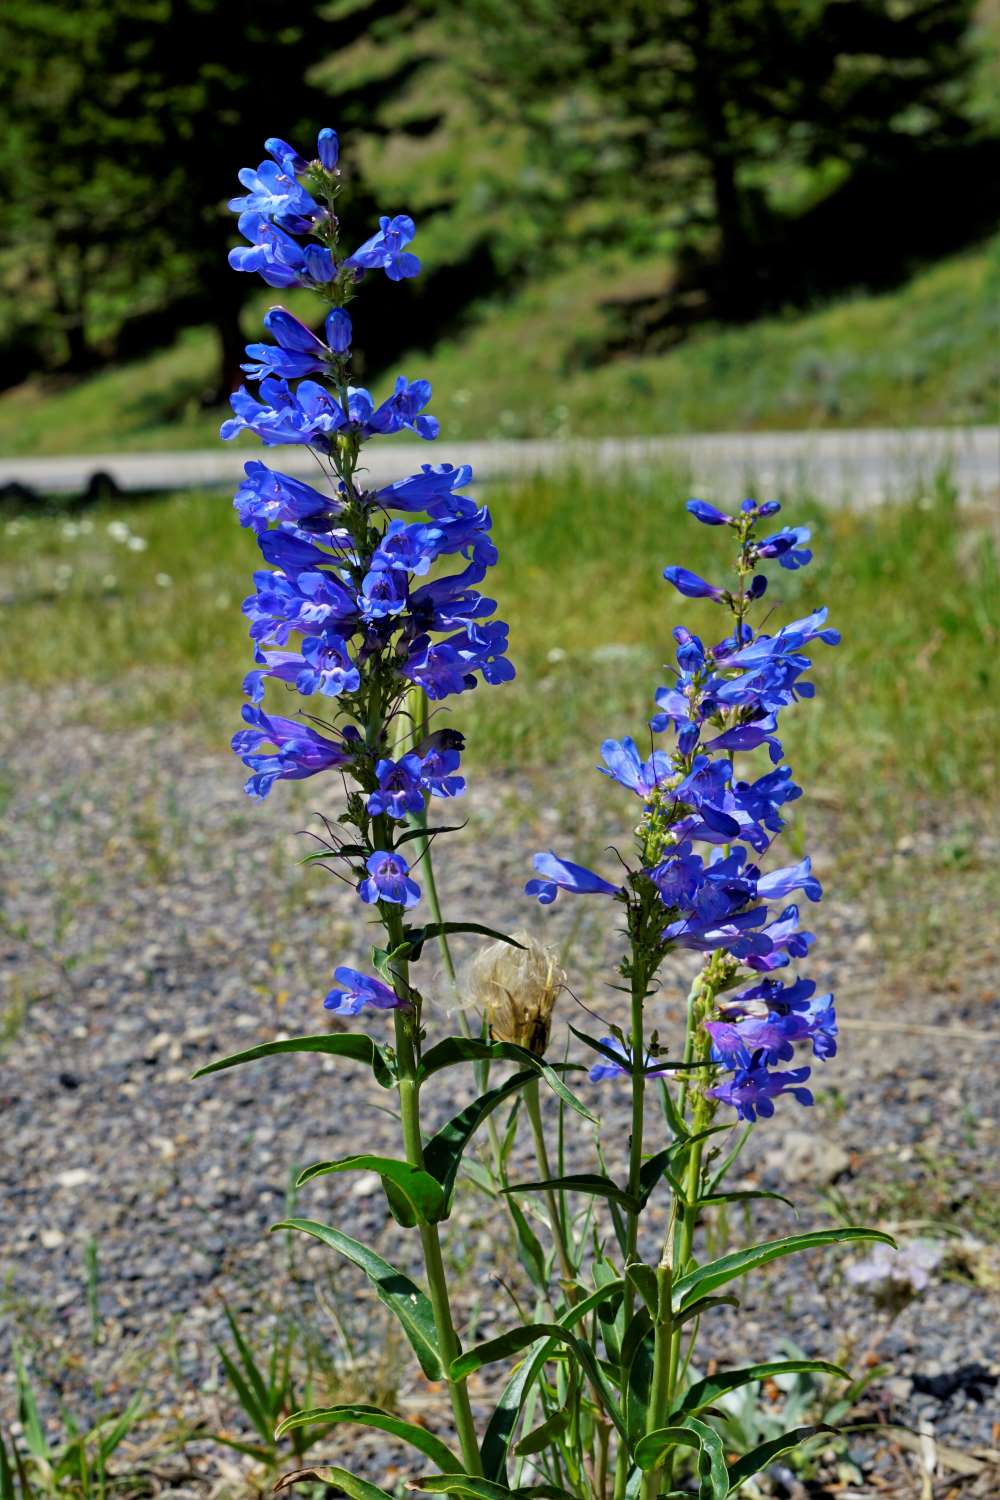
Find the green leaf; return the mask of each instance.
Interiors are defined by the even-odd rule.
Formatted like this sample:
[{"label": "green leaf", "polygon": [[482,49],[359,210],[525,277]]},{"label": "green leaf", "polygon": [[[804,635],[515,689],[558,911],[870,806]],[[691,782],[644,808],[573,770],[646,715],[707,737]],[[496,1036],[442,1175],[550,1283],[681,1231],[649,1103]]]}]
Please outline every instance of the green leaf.
[{"label": "green leaf", "polygon": [[550,1416],[515,1445],[514,1451],[517,1456],[528,1456],[542,1451],[563,1434],[569,1424],[570,1412],[564,1408],[553,1412]]},{"label": "green leaf", "polygon": [[634,1454],[635,1461],[643,1471],[647,1472],[659,1467],[670,1448],[681,1446],[699,1449],[701,1445],[697,1434],[689,1428],[674,1425],[654,1430],[641,1438],[635,1445]]},{"label": "green leaf", "polygon": [[649,1266],[641,1262],[633,1262],[626,1267],[626,1277],[635,1287],[651,1315],[655,1316],[658,1304],[658,1292],[655,1271]]},{"label": "green leaf", "polygon": [[340,1489],[352,1500],[392,1500],[388,1493],[375,1485],[354,1475],[342,1468],[335,1466],[325,1466],[299,1469],[282,1476],[273,1487],[273,1493],[278,1493],[300,1483],[320,1482]]},{"label": "green leaf", "polygon": [[[510,1443],[531,1387],[546,1363],[558,1346],[558,1341],[553,1339],[548,1341],[516,1370],[504,1388],[487,1426],[481,1445],[481,1453],[485,1475],[488,1479],[499,1480],[504,1477]],[[618,1280],[598,1289],[568,1310],[559,1322],[563,1329],[572,1329],[606,1299],[624,1292],[624,1281]]]},{"label": "green leaf", "polygon": [[472,934],[489,937],[505,943],[516,948],[523,949],[524,945],[509,935],[482,924],[466,922],[441,922],[428,924],[419,928],[406,928],[406,934],[413,948],[413,956],[418,959],[424,943],[439,939],[443,936],[460,933]]},{"label": "green leaf", "polygon": [[726,1463],[723,1443],[718,1433],[712,1428],[692,1417],[687,1419],[687,1424],[696,1434],[700,1441],[701,1449],[698,1460],[699,1490],[699,1500],[724,1500],[729,1490],[730,1478]]},{"label": "green leaf", "polygon": [[766,1199],[779,1201],[791,1208],[798,1218],[798,1212],[794,1203],[782,1194],[773,1191],[761,1190],[737,1190],[712,1193],[696,1200],[692,1207],[699,1208],[718,1203],[749,1201],[756,1199]]},{"label": "green leaf", "polygon": [[552,1065],[524,1048],[510,1042],[491,1042],[473,1038],[450,1037],[430,1048],[423,1056],[418,1072],[419,1079],[423,1081],[441,1069],[466,1061],[511,1061],[536,1070],[557,1095],[577,1113],[592,1123],[597,1123],[596,1119],[567,1087],[559,1076],[561,1072],[586,1071],[582,1065],[565,1063]]},{"label": "green leaf", "polygon": [[462,1464],[442,1440],[421,1426],[408,1422],[376,1406],[361,1404],[342,1404],[333,1407],[309,1409],[296,1412],[281,1422],[276,1429],[274,1438],[279,1438],[292,1430],[314,1423],[334,1424],[347,1422],[389,1432],[423,1453],[447,1473],[462,1473]]},{"label": "green leaf", "polygon": [[616,1202],[629,1209],[637,1209],[637,1203],[625,1190],[619,1187],[607,1176],[596,1174],[577,1174],[534,1182],[513,1184],[501,1190],[505,1193],[536,1192],[549,1190],[572,1191],[603,1198]]},{"label": "green leaf", "polygon": [[558,1324],[545,1323],[523,1326],[512,1329],[467,1351],[452,1361],[449,1370],[449,1378],[454,1381],[462,1380],[482,1367],[518,1353],[544,1337],[562,1342],[575,1349],[576,1340],[566,1329]]},{"label": "green leaf", "polygon": [[46,1463],[50,1461],[51,1455],[31,1383],[19,1350],[15,1348],[14,1354],[15,1364],[18,1417],[21,1424],[22,1434],[29,1453],[35,1458]]},{"label": "green leaf", "polygon": [[514,1197],[508,1197],[508,1206],[516,1228],[519,1246],[519,1258],[529,1278],[538,1290],[546,1291],[548,1284],[548,1278],[545,1254],[525,1215]]},{"label": "green leaf", "polygon": [[284,1229],[295,1229],[313,1236],[343,1255],[367,1275],[379,1298],[400,1322],[424,1373],[430,1380],[437,1381],[444,1378],[444,1369],[438,1347],[432,1307],[426,1295],[416,1284],[363,1244],[338,1230],[315,1221],[293,1218],[274,1225],[272,1232]]},{"label": "green leaf", "polygon": [[387,1089],[393,1085],[394,1077],[385,1056],[370,1037],[360,1034],[325,1034],[284,1039],[262,1044],[241,1053],[217,1060],[197,1070],[192,1076],[197,1079],[212,1073],[262,1058],[280,1054],[305,1052],[339,1056],[366,1063],[370,1066],[378,1083]]},{"label": "green leaf", "polygon": [[474,1132],[482,1122],[503,1100],[538,1078],[534,1069],[520,1072],[478,1098],[447,1123],[424,1147],[425,1167],[444,1189],[446,1210],[450,1211],[451,1202],[463,1152]]},{"label": "green leaf", "polygon": [[346,1171],[365,1170],[377,1173],[382,1180],[393,1216],[405,1227],[413,1227],[418,1223],[438,1222],[447,1217],[448,1209],[444,1190],[439,1182],[427,1171],[400,1160],[364,1153],[326,1162],[315,1163],[300,1173],[296,1183],[297,1188],[319,1176]]},{"label": "green leaf", "polygon": [[674,1315],[673,1326],[676,1329],[713,1308],[724,1306],[739,1307],[740,1303],[738,1298],[733,1295],[724,1295],[717,1297],[707,1297],[698,1299],[680,1313]]},{"label": "green leaf", "polygon": [[798,1446],[813,1436],[823,1433],[836,1433],[836,1429],[825,1424],[798,1427],[787,1432],[780,1437],[759,1445],[750,1451],[728,1469],[728,1493],[733,1493],[748,1480],[767,1467],[780,1455]]},{"label": "green leaf", "polygon": [[433,1493],[450,1493],[466,1495],[475,1500],[511,1500],[512,1495],[518,1495],[520,1491],[512,1491],[507,1487],[489,1480],[462,1473],[454,1475],[437,1475],[425,1476],[409,1481],[407,1488]]},{"label": "green leaf", "polygon": [[639,1198],[640,1206],[644,1207],[658,1182],[665,1177],[668,1181],[674,1194],[682,1204],[686,1204],[686,1196],[682,1186],[669,1170],[669,1165],[676,1151],[676,1145],[663,1149],[651,1157],[641,1166],[639,1183],[640,1187]]},{"label": "green leaf", "polygon": [[736,1252],[696,1268],[675,1282],[673,1289],[673,1304],[675,1311],[683,1311],[695,1297],[704,1295],[762,1265],[803,1250],[847,1242],[875,1240],[895,1246],[893,1238],[881,1231],[855,1226],[811,1232],[766,1242],[742,1251]]},{"label": "green leaf", "polygon": [[2,1433],[0,1431],[0,1500],[16,1500],[14,1488],[14,1479]]},{"label": "green leaf", "polygon": [[850,1380],[849,1374],[835,1364],[819,1360],[800,1360],[772,1361],[728,1371],[700,1380],[689,1388],[681,1402],[670,1415],[669,1422],[674,1424],[699,1411],[727,1392],[758,1380],[781,1374],[810,1373],[823,1373]]},{"label": "green leaf", "polygon": [[253,1388],[224,1349],[220,1346],[216,1346],[228,1380],[236,1394],[246,1414],[268,1448],[273,1447],[271,1412],[260,1403]]},{"label": "green leaf", "polygon": [[646,1429],[648,1417],[648,1407],[652,1385],[654,1358],[654,1344],[651,1325],[635,1345],[635,1349],[627,1368],[623,1404],[628,1435],[633,1446],[640,1440]]}]

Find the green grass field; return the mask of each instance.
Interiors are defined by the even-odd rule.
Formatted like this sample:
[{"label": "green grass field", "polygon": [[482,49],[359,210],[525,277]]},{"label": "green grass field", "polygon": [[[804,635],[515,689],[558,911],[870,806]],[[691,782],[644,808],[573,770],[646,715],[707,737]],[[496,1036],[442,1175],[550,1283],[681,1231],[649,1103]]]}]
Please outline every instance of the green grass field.
[{"label": "green grass field", "polygon": [[[805,500],[787,505],[788,516],[813,524],[816,562],[798,574],[777,571],[770,594],[778,619],[794,617],[824,602],[845,637],[840,649],[817,649],[818,702],[807,713],[787,715],[792,756],[804,775],[861,810],[891,799],[920,817],[928,802],[979,798],[990,790],[994,735],[991,684],[995,674],[996,553],[986,518],[956,508],[945,488],[937,494],[865,515],[825,510]],[[478,690],[452,702],[454,722],[470,732],[473,760],[488,768],[585,767],[606,734],[640,736],[672,649],[670,627],[681,618],[710,637],[721,623],[714,605],[681,600],[660,576],[665,563],[678,560],[713,577],[722,572],[718,533],[699,526],[683,513],[684,481],[670,473],[620,474],[608,478],[569,476],[488,491],[502,557],[489,585],[509,623],[518,681],[500,690]],[[44,518],[7,522],[0,582],[14,648],[5,657],[4,677],[29,689],[40,706],[51,686],[73,689],[73,714],[112,726],[153,722],[191,726],[220,749],[238,721],[241,676],[251,663],[240,605],[259,554],[222,494],[185,494],[89,512],[75,519]]]},{"label": "green grass field", "polygon": [[[972,423],[996,420],[1000,337],[1000,236],[976,250],[939,263],[897,290],[880,296],[858,295],[808,313],[769,318],[744,328],[706,328],[668,354],[598,360],[607,299],[656,291],[661,265],[600,260],[532,284],[512,300],[482,307],[462,338],[439,344],[432,353],[416,350],[399,361],[399,370],[431,379],[438,394],[432,406],[448,438],[640,434],[751,428]],[[18,455],[211,447],[216,443],[221,412],[201,405],[214,373],[215,339],[206,329],[190,329],[171,347],[132,365],[109,369],[74,384],[33,381],[0,396],[0,453]],[[261,295],[246,318],[247,336],[257,337],[257,317],[274,297]],[[363,296],[356,320],[363,331]]]}]

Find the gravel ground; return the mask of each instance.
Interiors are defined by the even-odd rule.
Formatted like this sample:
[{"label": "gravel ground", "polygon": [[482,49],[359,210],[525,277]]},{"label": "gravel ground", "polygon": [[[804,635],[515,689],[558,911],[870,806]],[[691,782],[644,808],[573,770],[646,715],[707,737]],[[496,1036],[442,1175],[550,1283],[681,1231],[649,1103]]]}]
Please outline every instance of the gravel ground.
[{"label": "gravel ground", "polygon": [[[240,1423],[223,1383],[214,1340],[224,1335],[223,1298],[244,1318],[285,1319],[333,1350],[316,1377],[327,1396],[392,1401],[439,1424],[440,1395],[418,1379],[351,1273],[305,1245],[265,1234],[288,1205],[290,1167],[343,1152],[345,1140],[395,1154],[395,1121],[375,1108],[387,1098],[359,1069],[318,1058],[278,1059],[191,1083],[196,1066],[279,1034],[325,1029],[320,1001],[335,963],[362,961],[369,937],[351,891],[296,863],[316,789],[281,788],[261,807],[242,796],[238,766],[182,737],[141,732],[111,737],[59,718],[40,735],[1,730],[6,834],[1,851],[0,1006],[3,1205],[0,1369],[16,1337],[42,1387],[82,1414],[120,1405],[139,1387],[163,1422],[202,1433],[163,1463],[163,1485],[173,1495],[247,1494],[240,1463],[206,1435]],[[892,1324],[841,1277],[847,1255],[784,1261],[749,1283],[741,1312],[704,1328],[708,1355],[731,1362],[770,1354],[784,1337],[806,1350],[890,1367],[871,1389],[869,1419],[902,1423],[940,1446],[934,1479],[924,1478],[918,1454],[891,1441],[858,1436],[851,1448],[866,1477],[809,1493],[948,1497],[997,1493],[997,1253],[989,1241],[996,1050],[996,995],[988,915],[971,929],[963,965],[944,976],[929,957],[913,972],[885,962],[867,903],[838,904],[835,894],[818,913],[817,980],[836,989],[845,1024],[841,1056],[820,1075],[817,1109],[807,1116],[789,1105],[757,1133],[740,1165],[745,1183],[793,1189],[804,1226],[830,1226],[832,1212],[873,1213],[903,1238],[940,1238],[947,1252],[940,1275]],[[463,811],[473,823],[440,860],[446,912],[535,933],[562,945],[575,994],[609,1017],[620,999],[597,978],[614,950],[596,924],[607,908],[565,900],[545,914],[519,893],[534,850],[558,840],[565,852],[596,850],[614,834],[607,800],[580,807],[589,790],[571,778],[479,780]],[[487,1337],[509,1321],[494,1280],[518,1275],[498,1248],[492,1206],[468,1189],[447,1239],[468,1339]],[[408,1267],[408,1248],[387,1216],[376,1178],[325,1178],[305,1189],[298,1208],[374,1241],[394,1263]],[[583,1086],[602,1114],[611,1167],[620,1165],[628,1130],[624,1088]],[[407,1472],[392,1445],[360,1443],[353,1459],[387,1487]],[[677,1031],[685,975],[677,973],[654,1004],[662,1035]],[[787,1231],[787,1210],[753,1212],[755,1237]],[[14,1420],[12,1377],[0,1375],[0,1423]],[[86,1292],[88,1243],[97,1253],[96,1310]],[[430,1116],[453,1113],[459,1096],[429,1098]],[[588,1134],[575,1131],[574,1159],[592,1166]],[[566,998],[561,1019],[586,1020]],[[454,1025],[435,1009],[431,1030]],[[421,976],[425,995],[445,987]]]}]

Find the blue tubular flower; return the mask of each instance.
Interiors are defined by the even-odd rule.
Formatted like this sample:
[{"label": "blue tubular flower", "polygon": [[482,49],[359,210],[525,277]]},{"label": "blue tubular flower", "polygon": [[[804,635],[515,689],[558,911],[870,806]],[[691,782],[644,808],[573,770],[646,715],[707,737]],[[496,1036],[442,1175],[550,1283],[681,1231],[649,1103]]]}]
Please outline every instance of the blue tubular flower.
[{"label": "blue tubular flower", "polygon": [[360,686],[361,678],[359,669],[348,653],[346,642],[336,634],[325,633],[304,638],[302,645],[302,657],[305,664],[294,681],[299,692],[305,694],[319,693],[325,696],[335,697],[356,692]]},{"label": "blue tubular flower", "polygon": [[780,1061],[791,1061],[794,1056],[794,1042],[808,1035],[808,1024],[799,1016],[792,1014],[785,1017],[773,1016],[746,1019],[737,1023],[725,1021],[707,1021],[704,1028],[712,1038],[714,1060],[732,1066],[732,1060],[746,1054],[760,1054],[762,1060],[770,1067]]},{"label": "blue tubular flower", "polygon": [[393,394],[374,411],[366,425],[368,432],[387,435],[408,427],[426,440],[432,440],[438,436],[439,424],[436,418],[419,414],[431,399],[432,389],[426,379],[409,382],[402,376],[398,376]]},{"label": "blue tubular flower", "polygon": [[244,465],[246,477],[233,501],[243,526],[252,528],[259,533],[267,530],[270,524],[284,522],[297,523],[309,517],[335,515],[341,508],[341,501],[325,496],[301,480],[272,470],[259,461],[251,460]]},{"label": "blue tubular flower", "polygon": [[410,813],[421,813],[424,807],[424,792],[422,778],[422,763],[418,755],[411,753],[403,756],[397,763],[387,759],[379,760],[375,768],[379,788],[368,797],[367,812],[373,817],[385,814],[395,820],[401,821]]},{"label": "blue tubular flower", "polygon": [[284,167],[292,163],[286,157],[284,165],[271,161],[264,161],[257,169],[243,168],[238,173],[239,182],[250,190],[246,197],[231,199],[228,204],[230,210],[239,214],[256,213],[269,219],[282,228],[294,234],[309,231],[322,215],[320,207],[312,197]]},{"label": "blue tubular flower", "polygon": [[366,861],[368,877],[360,882],[358,893],[362,900],[368,904],[383,902],[402,906],[405,910],[412,907],[420,900],[420,888],[409,876],[409,865],[401,854],[377,850]]},{"label": "blue tubular flower", "polygon": [[457,774],[460,764],[459,750],[452,748],[432,748],[422,755],[420,777],[421,783],[431,795],[441,798],[448,798],[462,794],[465,789],[465,779]]},{"label": "blue tubular flower", "polygon": [[788,965],[792,957],[804,957],[815,940],[814,934],[798,931],[799,911],[797,906],[791,905],[784,909],[778,918],[764,929],[760,936],[767,941],[768,947],[762,951],[748,954],[744,960],[747,966],[760,972],[770,972]]},{"label": "blue tubular flower", "polygon": [[299,378],[311,373],[324,371],[331,357],[331,350],[298,319],[283,308],[277,306],[266,313],[263,320],[265,327],[277,341],[277,347],[258,343],[247,345],[248,362],[241,367],[253,378],[261,379],[271,375],[287,379]]},{"label": "blue tubular flower", "polygon": [[390,279],[396,281],[416,276],[420,269],[420,260],[402,248],[414,239],[415,229],[413,219],[405,215],[397,215],[391,219],[386,216],[380,217],[380,230],[347,258],[344,265],[359,271],[382,268]]},{"label": "blue tubular flower", "polygon": [[707,502],[696,499],[690,499],[686,504],[687,511],[703,524],[712,525],[733,525],[734,518]]},{"label": "blue tubular flower", "polygon": [[365,975],[351,968],[342,966],[336,969],[333,976],[339,987],[331,988],[324,1002],[325,1008],[338,1015],[357,1015],[365,1006],[384,1010],[397,1009],[411,1009],[410,1004],[396,996],[393,990],[378,979]]},{"label": "blue tubular flower", "polygon": [[434,508],[440,505],[447,507],[450,512],[455,502],[464,499],[455,492],[465,486],[472,480],[472,470],[468,465],[454,466],[449,463],[438,466],[423,465],[421,472],[395,482],[377,491],[375,498],[378,503],[389,509],[408,511],[427,511],[434,515]]},{"label": "blue tubular flower", "polygon": [[[628,1075],[630,1068],[630,1059],[619,1040],[611,1036],[605,1036],[599,1039],[605,1047],[614,1052],[622,1059],[620,1064],[608,1059],[594,1064],[589,1071],[589,1079],[593,1082],[602,1081],[610,1078]],[[644,1072],[646,1077],[652,1078],[664,1076],[668,1070],[654,1066],[656,1061],[648,1052],[644,1059]]]},{"label": "blue tubular flower", "polygon": [[801,1086],[810,1075],[811,1069],[807,1066],[785,1072],[770,1072],[759,1054],[750,1054],[745,1051],[739,1055],[738,1064],[732,1076],[706,1092],[707,1096],[733,1107],[740,1119],[752,1123],[758,1116],[769,1117],[774,1113],[773,1099],[789,1092],[801,1105],[810,1106],[814,1102],[811,1090]]},{"label": "blue tubular flower", "polygon": [[527,894],[537,896],[540,904],[547,905],[555,901],[559,888],[574,894],[604,894],[616,896],[621,890],[592,871],[570,862],[561,860],[552,852],[536,854],[533,859],[533,866],[543,878],[529,880],[524,888]]},{"label": "blue tubular flower", "polygon": [[777,558],[781,567],[793,571],[805,566],[811,561],[813,553],[804,545],[810,538],[810,529],[803,527],[797,528],[786,528],[756,545],[756,556],[760,558]]},{"label": "blue tubular flower", "polygon": [[258,273],[268,286],[281,289],[293,286],[321,286],[333,280],[336,274],[336,267],[329,251],[324,247],[317,245],[302,246],[262,214],[254,211],[242,214],[238,221],[238,230],[250,243],[250,247],[237,247],[229,252],[228,261],[233,270]]},{"label": "blue tubular flower", "polygon": [[682,594],[690,598],[706,598],[720,603],[725,599],[726,591],[707,582],[691,571],[682,567],[671,565],[664,569],[663,576],[669,582]]},{"label": "blue tubular flower", "polygon": [[385,569],[409,572],[417,576],[424,576],[439,553],[439,544],[445,534],[440,527],[418,523],[408,524],[400,520],[392,520],[371,559],[372,569]]},{"label": "blue tubular flower", "polygon": [[[247,794],[259,798],[266,797],[276,779],[305,779],[323,770],[344,768],[350,765],[360,744],[357,731],[345,731],[339,740],[329,739],[301,722],[277,716],[269,716],[260,709],[245,705],[241,714],[250,728],[239,731],[233,736],[232,747],[253,773],[246,785]],[[262,751],[261,747],[269,743],[275,748],[269,752]]]},{"label": "blue tubular flower", "polygon": [[811,859],[806,857],[798,865],[782,868],[760,878],[757,883],[757,893],[762,900],[776,900],[785,898],[796,890],[802,890],[809,900],[816,902],[820,900],[822,895],[822,888],[819,881],[811,874]]},{"label": "blue tubular flower", "polygon": [[598,767],[601,773],[620,783],[645,799],[665,780],[674,772],[670,758],[664,751],[655,751],[643,764],[634,741],[628,736],[620,742],[609,739],[602,742],[601,753],[609,769]]},{"label": "blue tubular flower", "polygon": [[798,1018],[804,1020],[814,1057],[824,1062],[836,1055],[838,1028],[833,994],[828,993],[814,999]]}]

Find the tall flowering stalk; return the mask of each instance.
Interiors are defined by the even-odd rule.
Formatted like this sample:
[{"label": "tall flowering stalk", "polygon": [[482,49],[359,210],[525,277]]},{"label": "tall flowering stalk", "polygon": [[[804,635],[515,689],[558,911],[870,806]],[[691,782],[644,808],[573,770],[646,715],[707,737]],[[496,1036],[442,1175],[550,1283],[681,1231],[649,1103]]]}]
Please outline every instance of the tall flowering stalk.
[{"label": "tall flowering stalk", "polygon": [[[634,859],[612,880],[546,852],[527,888],[545,906],[561,891],[597,894],[623,908],[628,945],[619,970],[630,994],[630,1025],[599,1038],[575,1033],[598,1057],[589,1079],[629,1079],[632,1106],[625,1181],[611,1178],[598,1140],[599,1172],[566,1175],[564,1113],[599,1124],[566,1082],[586,1065],[545,1060],[551,1011],[564,975],[536,943],[441,918],[429,863],[431,805],[463,793],[461,733],[430,722],[442,701],[511,678],[506,628],[478,587],[497,558],[488,510],[463,495],[470,469],[433,465],[377,490],[365,487],[362,447],[370,439],[406,428],[436,438],[428,383],[401,378],[383,402],[351,383],[352,298],[371,271],[397,282],[418,274],[412,219],[388,216],[363,246],[342,256],[336,207],[340,184],[336,133],[321,130],[312,161],[279,139],[266,142],[270,160],[239,174],[247,193],[231,202],[247,245],[231,252],[231,264],[277,288],[309,288],[326,304],[321,334],[280,306],[263,319],[273,341],[248,345],[245,369],[258,392],[240,388],[221,435],[308,447],[323,479],[318,487],[251,459],[234,505],[265,559],[244,606],[255,653],[235,749],[250,771],[247,792],[262,799],[277,782],[337,772],[344,803],[314,855],[345,879],[382,929],[367,972],[340,964],[324,1005],[340,1019],[379,1010],[392,1018],[392,1043],[347,1031],[281,1039],[211,1064],[203,1074],[283,1053],[320,1053],[363,1064],[398,1100],[401,1155],[358,1152],[307,1167],[298,1183],[355,1169],[378,1174],[395,1221],[420,1239],[425,1288],[338,1227],[300,1218],[275,1226],[306,1232],[360,1267],[401,1326],[425,1375],[448,1390],[457,1448],[394,1412],[350,1404],[292,1414],[279,1429],[355,1422],[388,1432],[414,1447],[437,1471],[411,1479],[411,1488],[495,1500],[501,1495],[651,1499],[672,1488],[676,1459],[693,1466],[702,1500],[718,1500],[816,1429],[799,1429],[735,1459],[725,1449],[712,1404],[724,1392],[783,1371],[845,1373],[822,1361],[772,1361],[700,1378],[691,1359],[701,1315],[734,1298],[714,1294],[761,1264],[817,1245],[884,1236],[861,1227],[801,1233],[698,1264],[695,1230],[714,1205],[761,1195],[721,1189],[746,1133],[719,1153],[717,1111],[733,1110],[748,1130],[783,1094],[811,1104],[802,1049],[823,1060],[836,1050],[834,1004],[808,980],[778,976],[811,945],[791,896],[821,897],[808,860],[764,873],[758,864],[783,826],[780,808],[801,794],[782,758],[777,716],[797,698],[809,698],[807,645],[837,642],[822,610],[771,633],[750,623],[766,585],[762,562],[798,569],[811,559],[802,528],[758,538],[758,524],[779,507],[748,502],[733,516],[694,500],[688,508],[705,524],[729,528],[736,541],[735,581],[727,589],[673,567],[665,575],[687,597],[711,600],[730,614],[727,636],[712,648],[679,628],[675,679],[657,693],[651,734],[671,736],[644,758],[631,738],[603,744],[604,771],[640,800]],[[467,1145],[484,1122],[490,1132],[496,1189],[536,1296],[536,1312],[488,1342],[462,1350],[440,1247]],[[471,981],[484,1012],[484,1036],[446,1036],[428,1047],[424,1003],[411,966],[452,931],[489,935],[499,942],[475,964]],[[672,1058],[645,1018],[667,956],[686,949],[706,955],[690,993],[681,1055]],[[451,1067],[471,1065],[479,1095],[430,1137],[421,1126],[421,1091]],[[467,1383],[485,1365],[518,1361],[480,1433]],[[332,1464],[287,1475],[280,1485],[323,1479],[357,1500],[390,1500],[379,1487]],[[539,1180],[512,1184],[506,1175],[523,1096]],[[664,1196],[668,1227],[657,1263],[643,1262],[639,1219],[657,1194]],[[540,1079],[559,1097],[559,1137],[550,1151],[538,1090]],[[669,1137],[649,1152],[649,1095],[658,1089]],[[767,747],[772,766],[761,774],[737,774],[737,757]],[[268,691],[300,703],[282,716],[263,706]],[[582,1219],[566,1209],[577,1193],[589,1203]],[[501,1104],[510,1108],[502,1134],[492,1118]],[[517,1439],[531,1412],[542,1421]],[[490,1066],[507,1068],[490,1087]],[[414,912],[426,898],[430,921]]]}]

